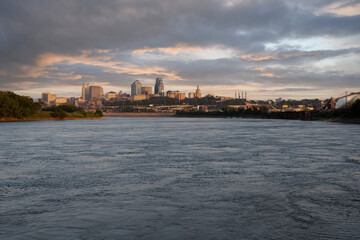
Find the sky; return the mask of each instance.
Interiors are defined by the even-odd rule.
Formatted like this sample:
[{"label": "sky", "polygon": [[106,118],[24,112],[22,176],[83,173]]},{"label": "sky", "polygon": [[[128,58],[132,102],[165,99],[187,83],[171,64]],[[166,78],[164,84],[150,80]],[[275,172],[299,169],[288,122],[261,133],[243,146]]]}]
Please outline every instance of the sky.
[{"label": "sky", "polygon": [[112,91],[130,92],[130,84],[138,79],[146,86],[154,86],[156,77],[163,77],[166,90],[194,91],[199,84],[204,95],[208,93],[220,96],[234,96],[236,92],[247,92],[249,98],[266,100],[281,97],[286,99],[327,98],[340,95],[347,91],[360,91],[360,0],[164,0],[10,0],[0,0],[0,89],[39,98],[42,92],[51,92],[63,97],[80,96],[82,82],[103,86],[105,92]]}]

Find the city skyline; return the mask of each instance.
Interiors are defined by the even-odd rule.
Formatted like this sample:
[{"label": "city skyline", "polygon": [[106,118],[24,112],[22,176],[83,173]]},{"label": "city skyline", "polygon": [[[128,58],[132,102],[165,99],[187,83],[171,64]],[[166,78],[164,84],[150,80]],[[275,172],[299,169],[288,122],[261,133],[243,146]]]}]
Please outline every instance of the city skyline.
[{"label": "city skyline", "polygon": [[251,1],[239,0],[209,1],[202,0],[190,1],[145,1],[141,0],[121,1],[111,0],[101,4],[95,1],[82,1],[53,2],[38,0],[27,1],[15,0],[0,3],[1,28],[0,41],[0,89],[13,91],[19,94],[40,98],[42,92],[55,92],[62,97],[81,96],[78,86],[87,83],[103,86],[104,92],[119,91],[130,92],[130,84],[139,79],[145,86],[153,86],[153,79],[158,77],[166,80],[166,89],[178,90],[186,93],[194,91],[193,87],[200,84],[203,95],[234,96],[235,91],[247,92],[254,100],[282,98],[290,99],[318,98],[325,99],[341,95],[345,91],[358,91],[360,87],[360,35],[360,2],[331,0],[308,1],[262,0]]}]

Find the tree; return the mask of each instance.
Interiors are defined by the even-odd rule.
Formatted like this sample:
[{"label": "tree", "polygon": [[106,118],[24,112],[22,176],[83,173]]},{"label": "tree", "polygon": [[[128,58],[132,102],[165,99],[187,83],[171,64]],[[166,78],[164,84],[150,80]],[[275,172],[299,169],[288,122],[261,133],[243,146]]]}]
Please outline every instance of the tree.
[{"label": "tree", "polygon": [[65,111],[59,108],[58,108],[53,112],[51,113],[51,117],[56,118],[63,119],[67,117],[67,115]]},{"label": "tree", "polygon": [[96,109],[95,115],[99,117],[103,117],[103,113],[100,109]]}]

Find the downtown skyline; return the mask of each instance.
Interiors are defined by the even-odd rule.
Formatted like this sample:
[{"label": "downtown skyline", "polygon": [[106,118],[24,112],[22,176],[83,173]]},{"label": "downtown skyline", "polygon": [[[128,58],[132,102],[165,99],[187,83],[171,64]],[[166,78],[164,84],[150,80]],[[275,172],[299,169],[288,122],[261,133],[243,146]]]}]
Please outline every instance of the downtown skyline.
[{"label": "downtown skyline", "polygon": [[156,77],[162,77],[166,83],[166,89],[175,89],[186,92],[192,91],[195,85],[201,85],[204,94],[210,93],[221,96],[234,96],[234,91],[247,91],[253,99],[274,99],[278,97],[297,99],[310,98],[328,98],[339,95],[346,91],[360,90],[360,1],[324,1],[287,1],[283,0],[267,1],[224,0],[169,1],[117,1],[113,0],[100,3],[96,1],[48,1],[36,0],[26,1],[16,0],[0,2],[0,89],[39,98],[42,92],[56,92],[63,97],[80,96],[79,85],[88,82],[103,86],[104,92],[119,91],[130,92],[130,84],[138,79],[145,85],[151,85]]}]

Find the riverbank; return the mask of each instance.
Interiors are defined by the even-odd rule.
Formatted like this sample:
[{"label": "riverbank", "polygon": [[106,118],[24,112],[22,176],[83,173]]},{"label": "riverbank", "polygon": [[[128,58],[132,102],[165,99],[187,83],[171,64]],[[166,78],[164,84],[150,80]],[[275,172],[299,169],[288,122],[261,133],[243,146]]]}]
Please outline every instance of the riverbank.
[{"label": "riverbank", "polygon": [[0,118],[0,122],[15,122],[36,121],[45,121],[66,120],[84,120],[101,119],[101,117],[96,115],[93,113],[86,113],[86,115],[74,112],[75,113],[64,113],[64,117],[59,117],[53,116],[53,112],[40,112],[28,117],[18,118],[10,117],[4,118]]},{"label": "riverbank", "polygon": [[134,112],[130,112],[114,113],[108,113],[104,112],[103,115],[105,117],[151,117],[155,118],[162,117],[174,117],[175,115],[175,113],[146,113],[142,112],[138,113]]},{"label": "riverbank", "polygon": [[16,118],[2,118],[1,117],[0,122],[19,122],[36,121],[49,121],[74,120],[98,120],[103,118],[101,117],[89,117],[77,118],[73,117],[63,118],[53,118],[49,117],[51,118],[24,118],[20,119]]}]

